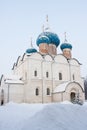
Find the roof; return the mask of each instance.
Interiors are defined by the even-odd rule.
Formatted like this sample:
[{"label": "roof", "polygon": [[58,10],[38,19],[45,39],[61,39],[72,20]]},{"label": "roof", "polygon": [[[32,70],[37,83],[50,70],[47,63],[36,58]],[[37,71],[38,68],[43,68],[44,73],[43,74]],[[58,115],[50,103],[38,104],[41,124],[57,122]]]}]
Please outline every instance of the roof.
[{"label": "roof", "polygon": [[67,86],[72,83],[78,84],[81,88],[83,92],[84,90],[84,89],[78,82],[72,81],[74,82],[68,81],[64,82],[66,83],[62,83],[54,89],[53,93],[64,92],[65,91]]},{"label": "roof", "polygon": [[11,74],[7,75],[4,76],[7,81],[7,79],[10,80],[15,80],[20,79],[22,78],[18,75]]},{"label": "roof", "polygon": [[62,43],[60,47],[61,49],[62,50],[67,48],[72,49],[72,45],[69,43]]},{"label": "roof", "polygon": [[24,84],[22,80],[17,80],[11,79],[13,80],[5,80],[5,84]]},{"label": "roof", "polygon": [[34,48],[30,48],[26,50],[26,53],[34,53],[38,51]]},{"label": "roof", "polygon": [[70,82],[66,82],[61,84],[55,88],[53,93],[61,92],[65,91],[65,90],[67,86]]},{"label": "roof", "polygon": [[16,75],[8,75],[6,76],[5,77],[5,81],[4,79],[5,83],[6,84],[24,84],[23,81],[22,81],[20,76]]},{"label": "roof", "polygon": [[[54,44],[57,48],[60,43],[60,40],[58,36],[56,36],[58,35],[52,32],[46,31],[44,32],[42,32],[38,37],[36,41],[37,46],[39,46],[40,43],[48,42],[46,43],[50,44]],[[44,36],[44,37],[43,38],[43,36]],[[44,39],[45,38],[47,39]]]},{"label": "roof", "polygon": [[50,40],[47,36],[43,35],[41,36],[39,36],[37,40],[37,44],[39,47],[39,44],[44,43],[45,43],[49,44],[50,42]]}]

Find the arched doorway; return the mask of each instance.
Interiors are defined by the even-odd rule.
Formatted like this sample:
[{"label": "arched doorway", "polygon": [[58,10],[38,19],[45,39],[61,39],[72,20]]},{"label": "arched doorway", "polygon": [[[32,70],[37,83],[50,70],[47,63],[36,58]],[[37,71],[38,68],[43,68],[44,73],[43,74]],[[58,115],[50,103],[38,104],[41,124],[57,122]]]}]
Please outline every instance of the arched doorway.
[{"label": "arched doorway", "polygon": [[70,96],[71,102],[75,101],[76,95],[76,93],[75,92],[71,92]]}]

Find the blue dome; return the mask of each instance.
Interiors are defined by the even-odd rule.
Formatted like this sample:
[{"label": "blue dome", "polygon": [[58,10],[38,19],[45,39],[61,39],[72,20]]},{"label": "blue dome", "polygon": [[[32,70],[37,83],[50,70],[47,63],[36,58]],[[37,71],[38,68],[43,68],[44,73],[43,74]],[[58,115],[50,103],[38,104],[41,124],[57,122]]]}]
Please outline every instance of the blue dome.
[{"label": "blue dome", "polygon": [[68,48],[68,49],[72,49],[72,45],[68,43],[62,43],[60,47],[61,49],[62,50]]},{"label": "blue dome", "polygon": [[49,38],[47,36],[43,35],[39,35],[39,37],[38,37],[36,42],[39,47],[39,44],[44,43],[45,43],[49,44],[50,42]]},{"label": "blue dome", "polygon": [[27,49],[26,52],[27,53],[34,53],[38,51],[34,48],[29,48],[31,49]]},{"label": "blue dome", "polygon": [[56,45],[56,47],[59,45],[60,41],[59,36],[58,38],[57,34],[50,32],[44,32],[40,34],[37,39],[36,43],[39,47],[39,44],[43,43],[44,43],[44,40],[41,41],[41,43],[40,42],[38,43],[39,38],[43,36],[46,36],[49,40],[49,42],[45,41],[47,42],[45,43],[52,44]]}]

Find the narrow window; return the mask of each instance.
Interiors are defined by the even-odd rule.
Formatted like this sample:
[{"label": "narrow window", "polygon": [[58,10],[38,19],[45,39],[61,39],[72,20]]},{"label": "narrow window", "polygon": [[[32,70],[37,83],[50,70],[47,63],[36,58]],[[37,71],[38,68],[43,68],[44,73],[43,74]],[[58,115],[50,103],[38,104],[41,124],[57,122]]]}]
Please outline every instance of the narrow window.
[{"label": "narrow window", "polygon": [[46,77],[48,78],[49,77],[49,73],[47,71],[46,73]]},{"label": "narrow window", "polygon": [[40,89],[36,88],[36,96],[40,95],[39,94],[39,90]]},{"label": "narrow window", "polygon": [[51,89],[47,88],[47,95],[50,95],[50,90]]},{"label": "narrow window", "polygon": [[73,80],[75,80],[75,77],[73,73]]},{"label": "narrow window", "polygon": [[59,80],[62,80],[62,73],[59,73]]},{"label": "narrow window", "polygon": [[34,74],[35,78],[37,75],[37,71],[35,69]]}]

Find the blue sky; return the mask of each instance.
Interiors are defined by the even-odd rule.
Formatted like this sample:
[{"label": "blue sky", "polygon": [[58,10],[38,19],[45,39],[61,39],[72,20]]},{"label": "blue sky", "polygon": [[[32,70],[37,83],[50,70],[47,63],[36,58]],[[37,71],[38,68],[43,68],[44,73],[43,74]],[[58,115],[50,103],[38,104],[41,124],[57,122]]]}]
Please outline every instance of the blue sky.
[{"label": "blue sky", "polygon": [[[48,13],[49,21],[49,25],[53,32],[57,33],[59,37],[61,42],[60,45],[64,40],[64,32],[67,32],[67,38],[68,42],[72,44],[73,47],[72,52],[72,57],[74,57],[78,59],[83,65],[81,66],[82,70],[81,72],[83,77],[87,75],[87,53],[86,55],[87,49],[87,0],[43,0],[45,1],[37,0],[0,0],[0,50],[0,60],[1,58],[0,67],[0,74],[10,73],[12,67],[14,62],[16,62],[17,59],[19,55],[23,55],[23,54],[30,45],[30,37],[32,37],[33,45],[38,49],[36,45],[36,40],[39,34],[42,32],[42,27],[44,23],[45,25],[46,20],[46,16]],[[58,53],[61,53],[60,47],[58,47]]]}]

